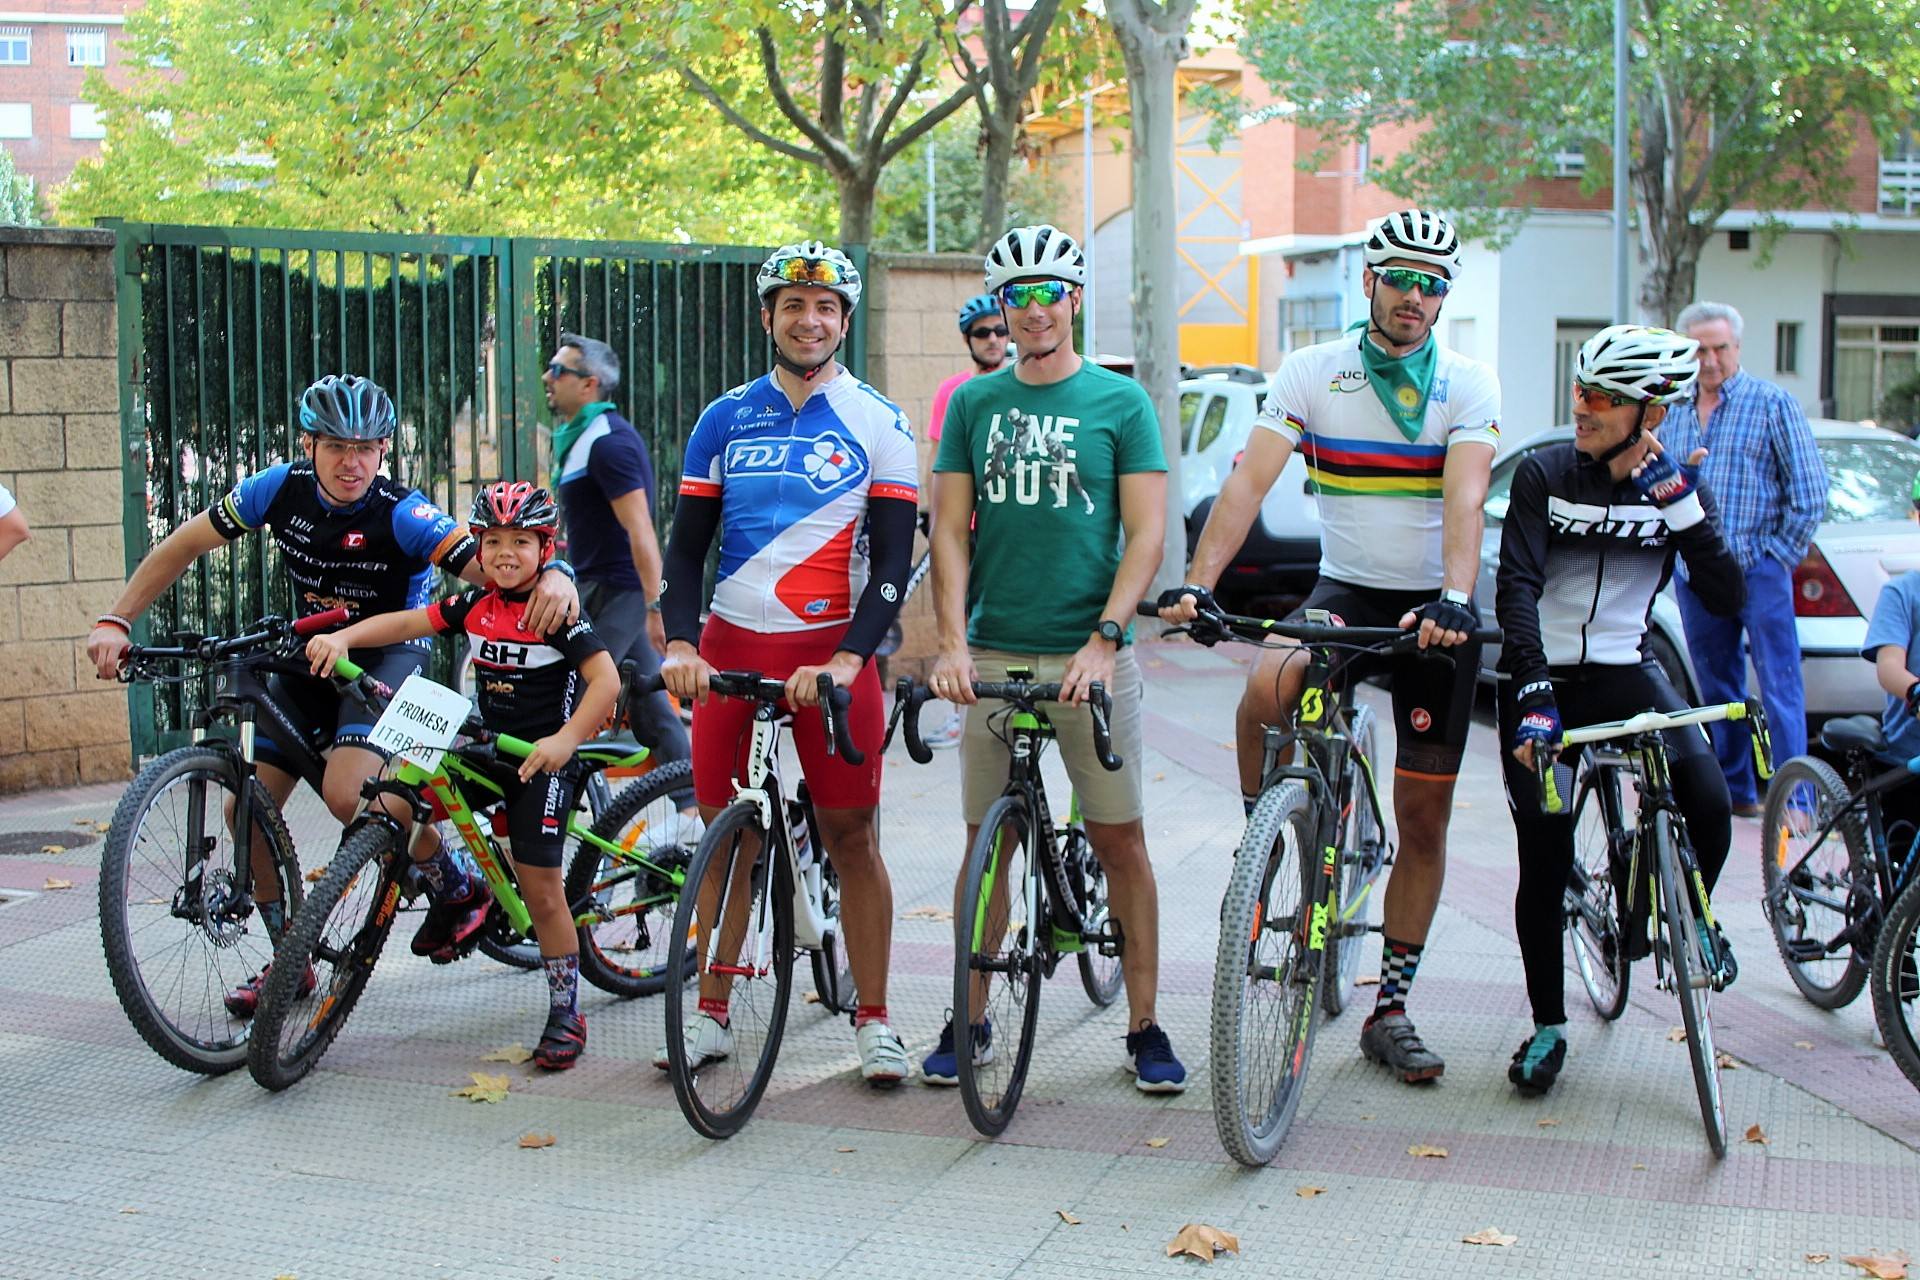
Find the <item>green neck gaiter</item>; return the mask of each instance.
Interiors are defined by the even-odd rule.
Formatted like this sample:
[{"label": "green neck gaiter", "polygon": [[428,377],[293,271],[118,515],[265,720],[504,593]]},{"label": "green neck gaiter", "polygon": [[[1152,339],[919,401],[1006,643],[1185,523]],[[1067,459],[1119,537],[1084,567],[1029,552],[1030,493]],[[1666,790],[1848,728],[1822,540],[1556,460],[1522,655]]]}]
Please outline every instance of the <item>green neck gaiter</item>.
[{"label": "green neck gaiter", "polygon": [[1367,333],[1368,321],[1360,320],[1349,327],[1349,332],[1360,330],[1359,348],[1371,388],[1409,443],[1417,439],[1423,428],[1427,402],[1437,361],[1437,345],[1431,336],[1416,350],[1403,357],[1392,357],[1371,340]]},{"label": "green neck gaiter", "polygon": [[612,401],[596,401],[586,405],[571,419],[555,428],[552,439],[552,495],[557,502],[561,471],[565,458],[581,434],[600,414],[614,410],[617,406]]}]

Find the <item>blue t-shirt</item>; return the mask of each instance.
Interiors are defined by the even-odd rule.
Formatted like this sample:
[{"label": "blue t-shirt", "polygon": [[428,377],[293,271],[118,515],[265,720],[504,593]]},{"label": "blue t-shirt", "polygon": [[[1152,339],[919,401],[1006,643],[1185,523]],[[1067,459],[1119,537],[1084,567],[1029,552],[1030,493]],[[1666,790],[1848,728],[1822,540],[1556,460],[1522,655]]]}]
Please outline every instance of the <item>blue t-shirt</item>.
[{"label": "blue t-shirt", "polygon": [[647,448],[635,428],[617,413],[606,412],[589,425],[574,442],[561,466],[558,497],[567,538],[566,555],[580,578],[635,590],[643,590],[625,530],[611,501],[643,489],[650,515],[655,512],[655,476]]},{"label": "blue t-shirt", "polygon": [[[1881,645],[1894,645],[1906,649],[1906,670],[1920,678],[1920,644],[1916,644],[1916,637],[1920,637],[1920,571],[1909,571],[1894,578],[1884,586],[1875,606],[1861,653],[1863,658],[1873,662]],[[1920,721],[1907,713],[1903,700],[1889,695],[1883,713],[1883,729],[1893,755],[1906,759],[1920,755]]]}]

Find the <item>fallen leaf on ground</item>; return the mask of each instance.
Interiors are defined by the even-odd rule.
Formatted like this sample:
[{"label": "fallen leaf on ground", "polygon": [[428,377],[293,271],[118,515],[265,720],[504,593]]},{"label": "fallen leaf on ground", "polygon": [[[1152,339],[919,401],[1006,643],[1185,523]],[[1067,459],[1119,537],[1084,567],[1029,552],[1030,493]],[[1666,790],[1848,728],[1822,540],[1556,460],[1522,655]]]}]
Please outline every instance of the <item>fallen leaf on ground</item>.
[{"label": "fallen leaf on ground", "polygon": [[1474,1245],[1509,1247],[1517,1242],[1517,1236],[1500,1232],[1497,1228],[1489,1226],[1469,1235],[1462,1237],[1462,1242]]},{"label": "fallen leaf on ground", "polygon": [[1760,1124],[1756,1123],[1749,1126],[1744,1135],[1743,1142],[1761,1145],[1768,1145],[1769,1141]]},{"label": "fallen leaf on ground", "polygon": [[1148,1138],[1145,1143],[1148,1147],[1157,1149],[1166,1147],[1172,1139],[1165,1137]]},{"label": "fallen leaf on ground", "polygon": [[1878,1280],[1906,1280],[1909,1274],[1908,1266],[1909,1260],[1905,1253],[1883,1255],[1876,1252],[1872,1254],[1842,1256],[1842,1261],[1861,1270],[1864,1274]]},{"label": "fallen leaf on ground", "polygon": [[1160,772],[1153,775],[1152,780],[1155,781],[1160,781],[1164,780],[1166,776],[1164,772]]},{"label": "fallen leaf on ground", "polygon": [[304,880],[309,883],[313,883],[317,882],[323,878],[327,869],[324,864],[305,873]]},{"label": "fallen leaf on ground", "polygon": [[1468,810],[1472,808],[1472,803],[1469,801],[1457,801],[1454,805],[1455,810]]},{"label": "fallen leaf on ground", "polygon": [[66,852],[68,848],[64,845],[58,844],[43,844],[40,848],[41,853],[49,855],[58,855]]},{"label": "fallen leaf on ground", "polygon": [[1684,1042],[1687,1038],[1684,1026],[1675,1026],[1670,1028],[1666,1038],[1671,1042],[1679,1043]]},{"label": "fallen leaf on ground", "polygon": [[1827,1262],[1831,1259],[1831,1255],[1827,1253],[1808,1253],[1804,1255],[1805,1261],[1818,1264]]},{"label": "fallen leaf on ground", "polygon": [[521,1137],[518,1144],[521,1149],[537,1149],[554,1146],[557,1138],[552,1134],[542,1135],[530,1132]]},{"label": "fallen leaf on ground", "polygon": [[1371,1114],[1363,1114],[1359,1118],[1362,1122],[1374,1120],[1374,1116]]},{"label": "fallen leaf on ground", "polygon": [[1379,974],[1363,974],[1356,978],[1354,985],[1357,987],[1362,986],[1378,986],[1380,982]]},{"label": "fallen leaf on ground", "polygon": [[818,991],[814,990],[808,990],[803,993],[803,1004],[818,1004],[823,1001]]},{"label": "fallen leaf on ground", "polygon": [[82,817],[84,818],[77,818],[72,820],[74,826],[88,826],[92,825],[94,820]]},{"label": "fallen leaf on ground", "polygon": [[1536,1122],[1538,1128],[1557,1127],[1560,1123],[1559,1119],[1550,1117],[1541,1119]]},{"label": "fallen leaf on ground", "polygon": [[1649,1167],[1645,1164],[1636,1162],[1630,1167],[1635,1171],[1645,1171]]},{"label": "fallen leaf on ground", "polygon": [[513,1064],[525,1063],[532,1058],[533,1054],[518,1042],[492,1050],[482,1055],[480,1060],[484,1062],[497,1062]]},{"label": "fallen leaf on ground", "polygon": [[949,921],[953,919],[953,912],[949,909],[931,905],[926,905],[909,909],[899,916],[904,920],[918,920]]},{"label": "fallen leaf on ground", "polygon": [[1063,1209],[1057,1209],[1056,1212],[1061,1221],[1065,1224],[1070,1225],[1082,1225],[1082,1220],[1068,1211]]},{"label": "fallen leaf on ground", "polygon": [[67,890],[73,888],[73,882],[67,879],[48,877],[44,880],[43,889],[48,891]]},{"label": "fallen leaf on ground", "polygon": [[1716,1063],[1719,1069],[1729,1071],[1742,1069],[1740,1063],[1725,1051],[1721,1051],[1716,1054]]},{"label": "fallen leaf on ground", "polygon": [[1296,1196],[1305,1199],[1310,1199],[1326,1193],[1327,1188],[1313,1185],[1302,1185],[1295,1189]]},{"label": "fallen leaf on ground", "polygon": [[848,1146],[842,1146],[835,1149],[837,1153],[846,1154],[856,1153],[856,1148]]},{"label": "fallen leaf on ground", "polygon": [[475,1102],[497,1103],[504,1100],[510,1088],[510,1078],[505,1075],[494,1075],[476,1072],[470,1074],[472,1085],[451,1092],[450,1096],[466,1098]]},{"label": "fallen leaf on ground", "polygon": [[118,1212],[129,1215],[138,1214],[143,1211],[136,1207],[124,1207]]},{"label": "fallen leaf on ground", "polygon": [[96,820],[91,824],[94,831],[101,834],[107,833],[111,828],[110,822]]},{"label": "fallen leaf on ground", "polygon": [[1815,1048],[1814,1042],[1805,1040],[1798,1040],[1793,1042],[1793,1047],[1798,1049],[1810,1051]]},{"label": "fallen leaf on ground", "polygon": [[1218,1251],[1239,1253],[1239,1243],[1237,1236],[1206,1224],[1190,1224],[1183,1226],[1166,1248],[1166,1256],[1174,1257],[1184,1253],[1210,1263]]},{"label": "fallen leaf on ground", "polygon": [[1415,1144],[1407,1148],[1407,1153],[1411,1156],[1418,1158],[1447,1158],[1449,1153],[1446,1149],[1441,1147],[1421,1144]]}]

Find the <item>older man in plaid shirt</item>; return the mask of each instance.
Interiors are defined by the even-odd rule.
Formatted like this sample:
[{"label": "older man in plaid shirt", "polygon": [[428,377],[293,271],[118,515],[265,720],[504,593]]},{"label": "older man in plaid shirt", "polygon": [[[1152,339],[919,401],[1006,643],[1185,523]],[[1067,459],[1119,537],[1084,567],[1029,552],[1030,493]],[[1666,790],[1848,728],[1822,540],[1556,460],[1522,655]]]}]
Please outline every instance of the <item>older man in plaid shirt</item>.
[{"label": "older man in plaid shirt", "polygon": [[[1677,567],[1677,596],[1703,702],[1712,703],[1745,697],[1748,656],[1757,673],[1776,760],[1806,752],[1805,703],[1791,577],[1824,514],[1828,483],[1809,425],[1798,403],[1783,389],[1740,369],[1741,315],[1729,305],[1698,301],[1680,312],[1675,328],[1700,341],[1701,369],[1696,399],[1674,404],[1660,435],[1667,451],[1692,461],[1704,449],[1704,478],[1719,502],[1722,532],[1746,578],[1746,605],[1737,617],[1721,618],[1709,613],[1689,588],[1683,567]],[[1725,772],[1736,816],[1757,817],[1761,811],[1745,726],[1728,723],[1713,726],[1715,750]]]}]

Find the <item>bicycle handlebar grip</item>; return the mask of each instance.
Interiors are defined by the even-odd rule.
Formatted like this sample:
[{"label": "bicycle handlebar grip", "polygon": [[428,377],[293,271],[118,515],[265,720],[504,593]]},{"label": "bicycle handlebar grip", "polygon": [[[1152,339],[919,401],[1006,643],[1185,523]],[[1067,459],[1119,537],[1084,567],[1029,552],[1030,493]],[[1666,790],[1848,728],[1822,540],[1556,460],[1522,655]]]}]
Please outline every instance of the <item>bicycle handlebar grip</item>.
[{"label": "bicycle handlebar grip", "polygon": [[1123,767],[1124,760],[1112,752],[1110,730],[1111,700],[1102,682],[1094,681],[1088,686],[1088,702],[1091,718],[1096,754],[1103,768],[1109,771],[1117,771]]},{"label": "bicycle handlebar grip", "polygon": [[906,744],[909,755],[916,763],[925,764],[931,761],[933,753],[931,748],[925,743],[921,733],[919,719],[921,709],[933,696],[931,688],[923,685],[915,685],[910,678],[903,678],[901,682],[906,701],[905,722]]},{"label": "bicycle handlebar grip", "polygon": [[349,658],[343,656],[336,663],[333,670],[333,675],[350,682],[358,681],[365,673],[363,668]]},{"label": "bicycle handlebar grip", "polygon": [[1757,776],[1763,783],[1773,776],[1773,759],[1770,735],[1763,707],[1757,699],[1746,699],[1746,715],[1751,725],[1750,739]]},{"label": "bicycle handlebar grip", "polygon": [[[501,734],[493,739],[493,745],[499,751],[523,760],[533,753],[535,744],[508,734]],[[470,725],[475,722],[469,720]]]},{"label": "bicycle handlebar grip", "polygon": [[864,763],[864,754],[853,743],[847,721],[847,712],[851,698],[850,691],[834,684],[830,674],[822,671],[817,678],[820,708],[830,752],[839,754],[847,763],[857,766]]},{"label": "bicycle handlebar grip", "polygon": [[297,619],[292,624],[292,632],[298,636],[305,637],[336,629],[351,622],[351,613],[345,606],[336,608]]},{"label": "bicycle handlebar grip", "polygon": [[1559,794],[1553,758],[1536,743],[1533,758],[1533,765],[1539,788],[1540,807],[1544,814],[1557,815],[1565,811],[1564,798]]}]

